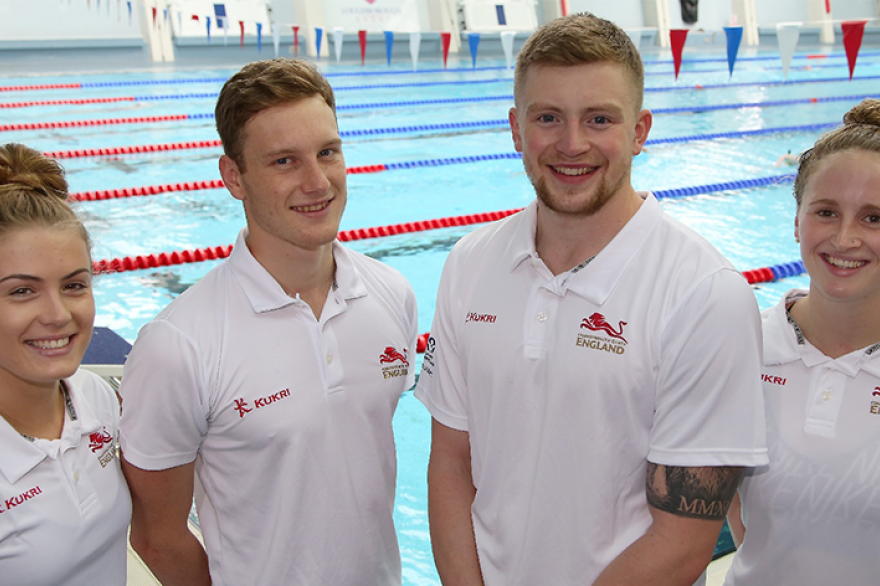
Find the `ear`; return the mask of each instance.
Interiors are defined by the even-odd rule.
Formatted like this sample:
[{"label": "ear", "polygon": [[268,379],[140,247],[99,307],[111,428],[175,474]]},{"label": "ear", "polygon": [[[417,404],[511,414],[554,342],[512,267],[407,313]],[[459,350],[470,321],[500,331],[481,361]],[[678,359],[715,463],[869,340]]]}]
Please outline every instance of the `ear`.
[{"label": "ear", "polygon": [[231,158],[226,155],[222,155],[219,160],[219,167],[220,173],[226,187],[233,197],[241,201],[245,201],[245,194],[241,184],[241,173],[237,164]]},{"label": "ear", "polygon": [[653,119],[652,114],[649,109],[643,109],[638,113],[635,128],[635,140],[633,146],[633,155],[637,155],[641,153],[644,145],[647,139],[652,126]]},{"label": "ear", "polygon": [[795,226],[794,236],[796,242],[800,242],[799,229],[799,215],[795,215],[795,222],[794,220]]},{"label": "ear", "polygon": [[517,116],[517,111],[515,107],[512,107],[509,111],[509,122],[512,133],[512,136],[516,151],[522,153],[522,144],[521,131]]}]

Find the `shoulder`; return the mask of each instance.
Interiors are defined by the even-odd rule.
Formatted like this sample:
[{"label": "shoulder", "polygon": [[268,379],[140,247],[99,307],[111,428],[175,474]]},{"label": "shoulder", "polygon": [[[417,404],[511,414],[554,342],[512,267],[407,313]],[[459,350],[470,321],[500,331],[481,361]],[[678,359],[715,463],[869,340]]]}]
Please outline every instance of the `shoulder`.
[{"label": "shoulder", "polygon": [[92,372],[81,368],[65,381],[71,394],[75,396],[77,401],[85,402],[91,410],[98,414],[119,414],[119,401],[116,393],[106,380]]},{"label": "shoulder", "polygon": [[530,230],[529,219],[524,211],[520,211],[505,218],[491,222],[479,227],[462,237],[453,247],[446,263],[465,263],[470,260],[483,261],[494,261],[511,251],[513,243],[519,238],[523,238],[522,233]]},{"label": "shoulder", "polygon": [[215,306],[228,289],[228,283],[233,277],[229,261],[225,261],[213,269],[173,300],[156,316],[155,320],[164,320],[174,322],[183,322],[188,317],[199,316],[203,314],[210,315],[215,315]]}]

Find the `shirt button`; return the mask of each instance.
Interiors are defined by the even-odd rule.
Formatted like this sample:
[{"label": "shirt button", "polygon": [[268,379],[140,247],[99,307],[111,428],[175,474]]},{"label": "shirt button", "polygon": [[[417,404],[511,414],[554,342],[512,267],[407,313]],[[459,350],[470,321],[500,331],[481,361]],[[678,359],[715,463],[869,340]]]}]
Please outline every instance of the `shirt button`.
[{"label": "shirt button", "polygon": [[546,321],[548,317],[547,313],[543,311],[542,311],[537,314],[537,320],[542,323]]},{"label": "shirt button", "polygon": [[78,471],[74,471],[73,476],[75,482],[79,482],[79,473]]},{"label": "shirt button", "polygon": [[823,391],[822,396],[823,401],[829,401],[832,397],[832,393],[830,390],[827,390]]},{"label": "shirt button", "polygon": [[326,359],[326,361],[328,365],[332,363],[333,359],[333,357],[331,354],[327,354]]}]

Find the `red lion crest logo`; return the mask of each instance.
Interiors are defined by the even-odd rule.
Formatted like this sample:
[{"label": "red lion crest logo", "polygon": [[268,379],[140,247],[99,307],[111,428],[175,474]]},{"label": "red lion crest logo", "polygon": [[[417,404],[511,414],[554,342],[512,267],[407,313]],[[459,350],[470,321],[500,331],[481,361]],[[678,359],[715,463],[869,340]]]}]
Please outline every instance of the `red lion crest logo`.
[{"label": "red lion crest logo", "polygon": [[380,363],[392,363],[396,361],[400,361],[405,365],[409,365],[406,355],[407,353],[407,349],[403,349],[403,355],[391,346],[385,348],[384,354],[379,355]]},{"label": "red lion crest logo", "polygon": [[90,442],[89,447],[93,453],[102,448],[106,444],[112,441],[112,436],[106,432],[106,428],[104,428],[102,432],[96,432],[89,435]]},{"label": "red lion crest logo", "polygon": [[611,337],[622,340],[625,344],[629,342],[623,337],[623,327],[628,323],[623,321],[619,321],[619,331],[615,331],[613,327],[607,322],[603,314],[597,312],[584,319],[580,327],[583,328],[587,328],[594,331],[604,331]]}]

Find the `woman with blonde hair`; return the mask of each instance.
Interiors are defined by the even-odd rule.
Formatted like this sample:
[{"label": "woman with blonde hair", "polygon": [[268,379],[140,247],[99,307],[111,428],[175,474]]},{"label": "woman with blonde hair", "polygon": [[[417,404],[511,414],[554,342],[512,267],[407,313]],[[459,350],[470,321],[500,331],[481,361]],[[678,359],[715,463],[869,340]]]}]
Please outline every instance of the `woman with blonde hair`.
[{"label": "woman with blonde hair", "polygon": [[67,201],[67,182],[58,163],[21,144],[0,145],[0,583],[30,585],[123,586],[126,581],[126,534],[131,512],[130,496],[117,459],[117,436],[120,408],[116,395],[103,379],[78,368],[91,338],[95,313],[89,236]]},{"label": "woman with blonde hair", "polygon": [[742,541],[725,582],[726,586],[761,585],[874,585],[880,578],[880,305],[880,100],[867,99],[844,115],[844,125],[821,137],[814,147],[801,154],[794,192],[797,204],[795,234],[810,281],[809,290],[790,290],[779,304],[763,313],[764,362],[763,373],[770,465],[747,473],[739,490],[742,508],[732,507],[728,518],[736,540]]}]

